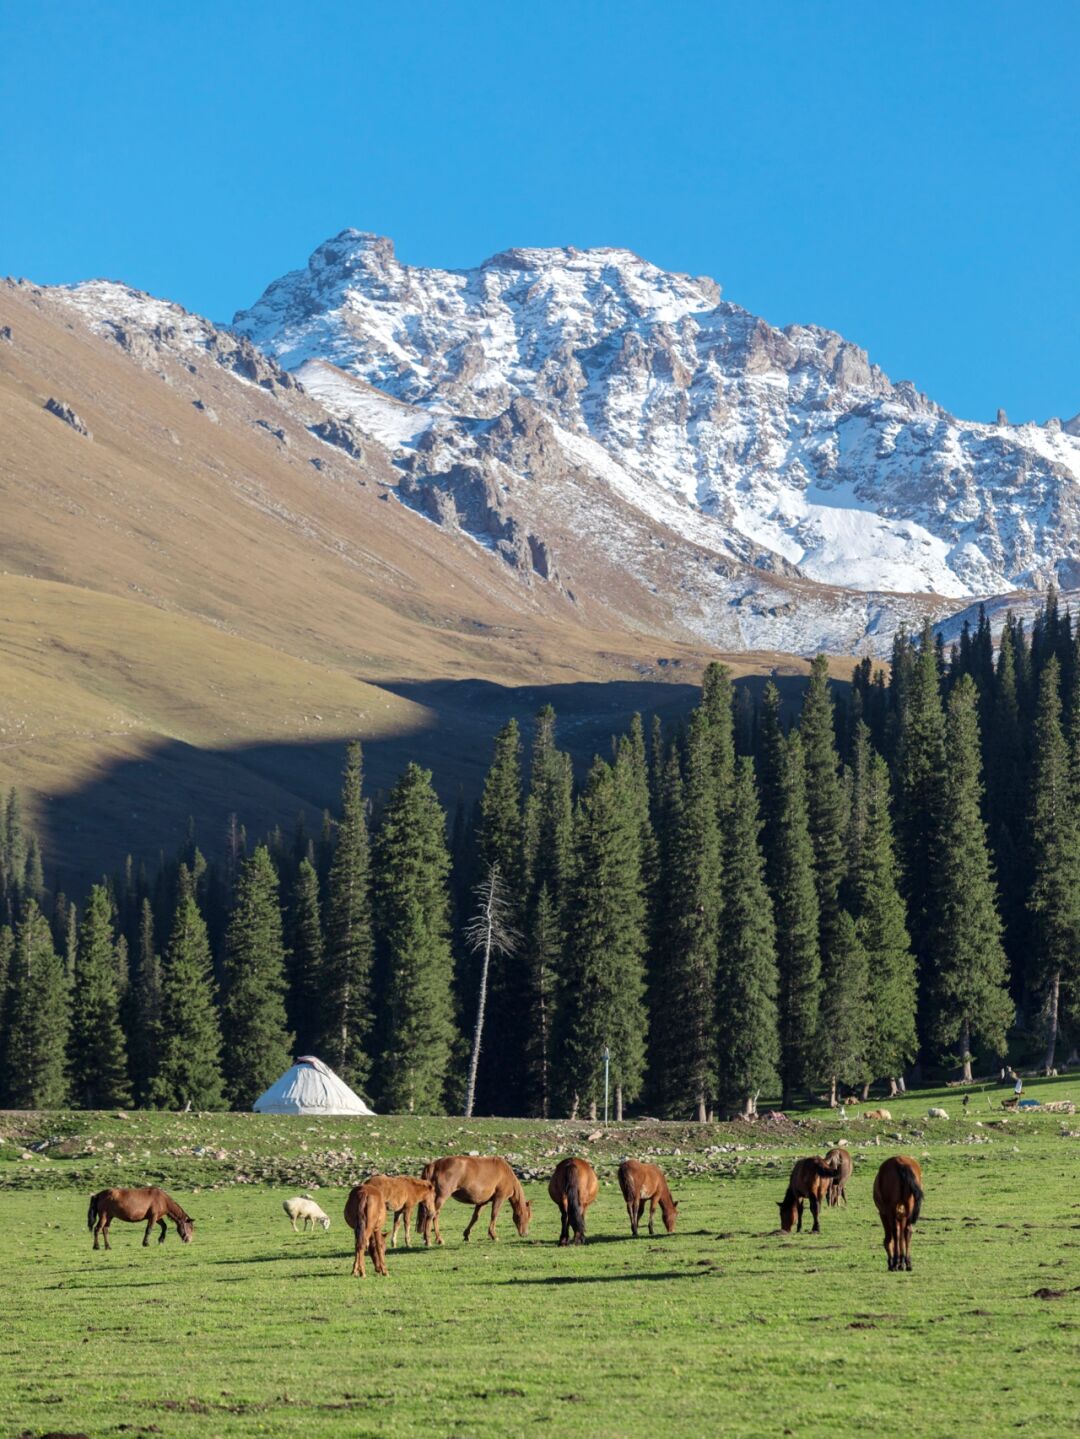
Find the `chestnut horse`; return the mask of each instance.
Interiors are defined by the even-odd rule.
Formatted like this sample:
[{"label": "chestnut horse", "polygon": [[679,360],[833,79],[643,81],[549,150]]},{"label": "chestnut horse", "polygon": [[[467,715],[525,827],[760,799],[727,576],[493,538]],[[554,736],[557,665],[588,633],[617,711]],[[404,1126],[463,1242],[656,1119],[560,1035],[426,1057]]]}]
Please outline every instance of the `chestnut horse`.
[{"label": "chestnut horse", "polygon": [[549,1182],[549,1195],[561,1211],[562,1223],[559,1245],[564,1246],[571,1242],[570,1231],[574,1231],[572,1243],[583,1245],[586,1241],[585,1212],[597,1196],[599,1185],[596,1173],[588,1162],[579,1158],[566,1158],[558,1164]]},{"label": "chestnut horse", "polygon": [[846,1148],[839,1146],[831,1149],[827,1152],[824,1162],[832,1166],[835,1172],[833,1181],[829,1188],[827,1198],[828,1205],[836,1207],[842,1199],[846,1208],[846,1183],[853,1171],[853,1160]]},{"label": "chestnut horse", "polygon": [[508,1163],[500,1157],[459,1156],[442,1157],[425,1166],[420,1177],[434,1185],[434,1204],[421,1204],[419,1220],[425,1243],[429,1245],[432,1226],[439,1245],[443,1243],[439,1221],[442,1207],[449,1197],[474,1206],[474,1213],[463,1233],[467,1242],[482,1209],[490,1202],[492,1211],[487,1231],[490,1239],[497,1240],[495,1228],[498,1214],[504,1201],[509,1200],[519,1236],[526,1237],[532,1214],[531,1202],[526,1200],[521,1184]]},{"label": "chestnut horse", "polygon": [[812,1233],[820,1232],[819,1213],[822,1202],[827,1200],[830,1187],[836,1176],[837,1170],[816,1156],[810,1156],[798,1160],[794,1166],[784,1198],[779,1202],[781,1231],[786,1234],[790,1233],[797,1220],[797,1233],[802,1231],[804,1202],[808,1200],[813,1218]]},{"label": "chestnut horse", "polygon": [[91,1196],[88,1212],[88,1229],[94,1233],[93,1250],[99,1250],[99,1235],[103,1237],[105,1250],[109,1250],[109,1227],[113,1219],[136,1223],[146,1221],[146,1229],[142,1243],[144,1247],[149,1245],[151,1232],[155,1223],[160,1226],[159,1244],[165,1241],[167,1230],[166,1218],[172,1219],[182,1242],[191,1242],[194,1220],[162,1189],[154,1187],[132,1189],[112,1188],[103,1190]]},{"label": "chestnut horse", "polygon": [[907,1156],[896,1156],[883,1161],[874,1182],[873,1197],[884,1228],[884,1246],[888,1255],[888,1270],[912,1270],[910,1247],[913,1227],[919,1218],[923,1196],[921,1167],[915,1159]]},{"label": "chestnut horse", "polygon": [[365,1251],[371,1256],[377,1274],[388,1276],[385,1260],[385,1241],[383,1230],[386,1218],[386,1203],[381,1191],[363,1182],[352,1189],[347,1199],[344,1211],[345,1222],[355,1233],[355,1255],[352,1276],[366,1278],[365,1265]]},{"label": "chestnut horse", "polygon": [[404,1219],[404,1238],[406,1247],[410,1247],[410,1227],[413,1209],[418,1205],[426,1205],[433,1210],[435,1201],[435,1191],[432,1182],[407,1176],[373,1175],[365,1182],[368,1186],[378,1189],[383,1195],[388,1212],[393,1214],[391,1247],[396,1248],[399,1223]]},{"label": "chestnut horse", "polygon": [[632,1234],[637,1237],[646,1202],[650,1203],[648,1231],[652,1236],[655,1211],[659,1203],[667,1233],[675,1232],[678,1204],[673,1199],[662,1171],[656,1165],[627,1159],[619,1167],[619,1182],[629,1215]]}]

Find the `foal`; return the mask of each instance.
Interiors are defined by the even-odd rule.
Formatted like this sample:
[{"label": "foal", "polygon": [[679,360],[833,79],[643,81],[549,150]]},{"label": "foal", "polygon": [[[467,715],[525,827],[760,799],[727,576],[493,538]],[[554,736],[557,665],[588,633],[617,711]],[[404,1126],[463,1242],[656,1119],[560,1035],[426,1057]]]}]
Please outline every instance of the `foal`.
[{"label": "foal", "polygon": [[144,1247],[149,1245],[151,1231],[155,1223],[160,1226],[159,1244],[165,1241],[167,1230],[166,1218],[172,1219],[182,1242],[191,1242],[194,1222],[166,1192],[156,1187],[134,1189],[114,1188],[101,1191],[91,1197],[88,1212],[88,1227],[94,1234],[93,1250],[99,1250],[99,1234],[104,1238],[104,1249],[109,1250],[109,1226],[114,1218],[135,1223],[146,1221],[146,1229],[142,1243]]},{"label": "foal", "polygon": [[655,1211],[659,1203],[666,1230],[669,1234],[675,1232],[678,1204],[672,1198],[665,1178],[658,1166],[633,1160],[626,1160],[619,1167],[619,1182],[629,1215],[632,1234],[637,1237],[646,1202],[650,1204],[648,1224],[648,1232],[652,1236]]},{"label": "foal", "polygon": [[842,1199],[846,1208],[846,1184],[853,1171],[853,1160],[846,1148],[839,1146],[831,1149],[827,1152],[824,1162],[834,1168],[834,1178],[828,1192],[827,1200],[829,1207],[836,1207]]},{"label": "foal", "polygon": [[837,1175],[837,1170],[816,1156],[810,1156],[798,1160],[794,1166],[784,1198],[779,1203],[781,1232],[790,1234],[797,1218],[797,1233],[802,1231],[804,1204],[808,1199],[813,1220],[812,1233],[820,1232],[819,1213],[822,1203],[827,1201],[830,1188]]},{"label": "foal", "polygon": [[355,1253],[352,1276],[365,1278],[365,1253],[369,1254],[373,1261],[376,1273],[386,1277],[388,1273],[385,1261],[385,1238],[383,1232],[386,1216],[386,1203],[379,1190],[363,1182],[352,1189],[347,1199],[344,1211],[345,1222],[355,1233]]},{"label": "foal", "polygon": [[377,1189],[382,1193],[389,1213],[393,1214],[391,1247],[396,1248],[399,1224],[403,1219],[405,1246],[410,1247],[410,1228],[413,1210],[417,1205],[426,1206],[425,1212],[435,1212],[435,1190],[432,1182],[407,1176],[373,1175],[366,1181],[367,1185]]}]

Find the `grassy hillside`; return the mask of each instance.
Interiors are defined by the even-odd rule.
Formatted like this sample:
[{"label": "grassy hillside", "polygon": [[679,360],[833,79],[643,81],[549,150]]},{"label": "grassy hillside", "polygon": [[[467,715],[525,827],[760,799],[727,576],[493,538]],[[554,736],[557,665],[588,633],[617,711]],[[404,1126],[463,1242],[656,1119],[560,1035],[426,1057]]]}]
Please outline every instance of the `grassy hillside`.
[{"label": "grassy hillside", "polygon": [[[307,1121],[244,1115],[2,1115],[0,1169],[8,1236],[0,1282],[9,1315],[9,1362],[0,1374],[0,1405],[12,1432],[111,1434],[126,1426],[167,1435],[433,1435],[585,1430],[600,1437],[639,1434],[643,1422],[666,1433],[824,1436],[861,1430],[891,1436],[1013,1432],[1068,1433],[1075,1417],[1074,1355],[1080,1317],[1076,1178],[1080,1120],[1063,1114],[1003,1118],[998,1089],[975,1092],[965,1115],[956,1090],[918,1093],[895,1103],[889,1124],[810,1111],[789,1125],[580,1125],[425,1118]],[[469,1210],[454,1203],[444,1217],[445,1248],[390,1252],[390,1278],[354,1281],[341,1211],[349,1182],[374,1169],[414,1169],[423,1157],[466,1149],[512,1153],[535,1209],[527,1240],[502,1215],[499,1244],[460,1238]],[[193,1244],[140,1247],[141,1229],[114,1224],[112,1253],[92,1253],[84,1219],[88,1193],[119,1179],[165,1181],[197,1220]],[[792,1159],[843,1137],[856,1157],[848,1207],[826,1212],[820,1236],[776,1234],[776,1209]],[[880,1158],[904,1149],[920,1158],[927,1192],[910,1274],[888,1274],[869,1190]],[[680,1206],[677,1233],[631,1240],[614,1170],[624,1154],[652,1155],[667,1168]],[[561,1250],[544,1179],[565,1152],[588,1154],[603,1180],[584,1249]],[[316,1194],[333,1221],[329,1233],[292,1234],[280,1202],[303,1187]],[[1080,1099],[1075,1079],[1032,1084],[1041,1097]],[[18,1156],[49,1135],[59,1141],[30,1160]],[[926,1108],[941,1100],[952,1117],[929,1122]]]},{"label": "grassy hillside", "polygon": [[[206,362],[182,364],[166,349],[140,361],[90,331],[49,292],[0,284],[0,322],[11,327],[11,341],[0,343],[0,508],[0,787],[17,784],[44,829],[48,875],[71,887],[117,865],[129,851],[150,856],[179,842],[194,814],[203,846],[213,849],[232,809],[256,831],[334,800],[344,739],[359,734],[368,745],[373,785],[385,788],[413,755],[433,767],[445,799],[476,788],[492,734],[511,712],[527,716],[549,697],[566,717],[564,738],[584,761],[636,710],[682,711],[707,654],[675,637],[657,597],[655,614],[623,594],[617,573],[578,583],[574,602],[551,585],[524,582],[483,546],[414,514],[392,498],[394,472],[376,444],[358,462],[312,438],[302,397],[289,403]],[[802,662],[773,654],[733,657],[737,674],[805,673]],[[93,432],[88,440],[44,410],[50,395],[71,404]]]}]

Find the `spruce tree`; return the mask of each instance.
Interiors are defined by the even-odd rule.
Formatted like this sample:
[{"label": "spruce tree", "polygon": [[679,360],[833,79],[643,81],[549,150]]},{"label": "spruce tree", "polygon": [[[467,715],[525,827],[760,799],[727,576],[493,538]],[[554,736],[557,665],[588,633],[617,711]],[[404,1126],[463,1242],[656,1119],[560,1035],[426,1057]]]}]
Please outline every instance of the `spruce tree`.
[{"label": "spruce tree", "polygon": [[949,702],[945,741],[945,761],[939,809],[941,821],[933,871],[933,926],[931,934],[934,956],[932,1036],[942,1046],[957,1045],[965,1079],[971,1079],[972,1044],[978,1041],[999,1056],[1005,1052],[1007,1030],[1013,1015],[991,863],[981,808],[982,789],[976,689],[970,676],[964,676],[953,689]]},{"label": "spruce tree", "polygon": [[[522,1113],[526,1106],[528,1075],[522,1062],[530,1016],[528,968],[519,947],[492,953],[487,981],[487,1025],[476,1095],[478,1113]],[[524,864],[520,730],[512,718],[496,736],[492,763],[488,771],[479,804],[476,883],[482,883],[496,868],[507,902],[506,923],[517,932],[524,923]],[[470,995],[467,1004],[470,1015],[475,1008]]]},{"label": "spruce tree", "polygon": [[305,856],[298,865],[289,912],[287,967],[288,985],[286,1007],[289,1026],[295,1031],[297,1054],[310,1054],[316,1049],[320,1035],[320,999],[323,975],[324,955],[320,915],[318,874],[311,859]]},{"label": "spruce tree", "polygon": [[15,930],[11,956],[2,1065],[4,1107],[19,1109],[50,1109],[62,1106],[68,1095],[66,1064],[70,1019],[69,994],[62,961],[54,950],[50,926],[35,900],[27,900]]},{"label": "spruce tree", "polygon": [[839,915],[839,894],[844,872],[844,835],[846,824],[845,803],[835,739],[834,706],[828,680],[828,663],[825,655],[817,655],[812,662],[810,678],[804,698],[799,728],[805,763],[808,825],[813,854],[819,913],[819,926],[822,962],[826,973]]},{"label": "spruce tree", "polygon": [[740,757],[736,765],[732,790],[726,812],[725,855],[717,984],[717,1097],[722,1111],[754,1115],[760,1094],[778,1084],[779,1045],[777,1009],[777,974],[774,924],[769,897],[765,885],[759,840],[760,824],[752,761]]},{"label": "spruce tree", "polygon": [[260,844],[249,859],[242,860],[235,886],[235,903],[227,928],[225,958],[225,999],[223,1008],[224,1068],[228,1096],[234,1108],[248,1110],[259,1096],[291,1063],[293,1034],[288,1031],[285,1007],[285,958],[277,874],[268,849]]},{"label": "spruce tree", "polygon": [[934,922],[935,842],[941,827],[940,812],[943,790],[945,724],[932,628],[928,620],[923,629],[918,653],[913,662],[901,713],[896,770],[898,833],[908,908],[909,926],[923,986],[932,983],[932,960],[931,935]]},{"label": "spruce tree", "polygon": [[[0,1057],[4,1052],[4,1038],[6,1031],[6,1018],[12,958],[14,947],[14,932],[9,925],[0,923]],[[0,1093],[3,1088],[2,1076],[0,1076]]]},{"label": "spruce tree", "polygon": [[854,756],[852,819],[850,838],[850,901],[859,939],[866,954],[870,983],[870,1029],[866,1055],[869,1078],[888,1078],[892,1095],[897,1092],[903,1071],[918,1053],[916,1022],[917,993],[915,959],[910,946],[903,900],[900,894],[890,809],[890,785],[887,764],[871,747],[867,727],[857,727]]},{"label": "spruce tree", "polygon": [[523,1113],[549,1117],[552,1104],[552,1040],[564,942],[564,916],[573,845],[573,783],[570,757],[558,750],[555,740],[555,711],[548,705],[538,713],[531,758],[529,790],[524,806],[523,829],[524,892],[527,896],[521,959],[526,971],[525,1079]]},{"label": "spruce tree", "polygon": [[106,886],[96,885],[91,889],[78,931],[74,969],[70,1047],[71,1092],[75,1104],[87,1109],[101,1109],[131,1103],[125,1036],[120,1021],[120,994],[117,979],[113,904]]},{"label": "spruce tree", "polygon": [[1046,1034],[1045,1068],[1053,1068],[1060,1021],[1062,979],[1071,980],[1077,971],[1076,957],[1080,940],[1080,817],[1077,812],[1080,790],[1071,768],[1069,748],[1061,726],[1060,675],[1057,656],[1050,655],[1041,674],[1034,735],[1034,763],[1031,805],[1031,830],[1034,870],[1029,902],[1034,921],[1035,977]]},{"label": "spruce tree", "polygon": [[836,935],[829,972],[822,994],[818,1065],[829,1084],[831,1102],[835,1103],[840,1082],[861,1087],[871,1078],[868,1061],[872,1024],[868,959],[851,915],[842,908],[838,913]]},{"label": "spruce tree", "polygon": [[161,962],[155,943],[153,910],[149,898],[144,897],[140,911],[138,963],[132,1006],[132,1021],[129,1033],[129,1050],[136,1103],[143,1105],[151,1102],[150,1092],[158,1060],[158,1051],[161,1039],[162,999],[162,981]]},{"label": "spruce tree", "polygon": [[182,865],[178,878],[178,900],[162,968],[161,1035],[154,1074],[149,1087],[150,1101],[160,1108],[182,1109],[188,1106],[196,1110],[210,1111],[225,1108],[221,1067],[221,1033],[214,995],[213,971],[207,931],[194,894],[194,876]]},{"label": "spruce tree", "polygon": [[790,1104],[795,1093],[808,1087],[816,1077],[815,1064],[820,1020],[821,989],[820,916],[808,815],[803,747],[798,731],[785,742],[781,736],[773,828],[772,889],[776,934],[780,1059],[783,1105]]},{"label": "spruce tree", "polygon": [[598,758],[593,765],[575,815],[574,866],[568,906],[566,960],[560,1004],[560,1024],[563,1091],[573,1113],[583,1105],[593,1114],[603,1099],[604,1049],[610,1050],[610,1080],[626,1102],[636,1098],[643,1083],[647,1018],[644,1004],[645,908],[640,861],[640,823],[634,807],[627,803],[627,790],[611,766]]},{"label": "spruce tree", "polygon": [[713,762],[713,742],[707,712],[700,708],[691,716],[683,781],[676,814],[668,817],[672,832],[667,843],[663,913],[658,949],[664,959],[654,989],[651,1044],[655,1098],[663,1114],[681,1118],[692,1112],[703,1122],[714,1094],[716,985],[721,895],[721,875],[719,809]]},{"label": "spruce tree", "polygon": [[350,1086],[363,1092],[371,1069],[368,1045],[372,1021],[371,1006],[372,937],[369,845],[362,790],[362,755],[360,743],[353,740],[347,749],[337,841],[329,867],[325,921],[325,951],[322,1005],[322,1057]]},{"label": "spruce tree", "polygon": [[455,1036],[452,984],[453,965],[449,939],[448,855],[445,834],[445,817],[432,788],[430,773],[411,762],[387,800],[376,843],[374,885],[380,966],[384,978],[383,1045],[380,1066],[382,1107],[395,1112],[439,1113],[447,1106],[446,1088]]}]

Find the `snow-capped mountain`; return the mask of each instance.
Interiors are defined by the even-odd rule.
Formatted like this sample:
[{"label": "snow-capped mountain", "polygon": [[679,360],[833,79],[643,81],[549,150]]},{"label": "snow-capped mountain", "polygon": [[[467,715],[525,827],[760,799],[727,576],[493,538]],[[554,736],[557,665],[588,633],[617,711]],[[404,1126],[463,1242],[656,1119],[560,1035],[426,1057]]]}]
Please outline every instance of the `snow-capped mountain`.
[{"label": "snow-capped mountain", "polygon": [[[292,373],[331,410],[390,447],[408,476],[404,492],[434,516],[475,527],[477,512],[518,515],[536,543],[548,544],[548,530],[605,523],[567,477],[587,473],[639,522],[661,524],[698,552],[722,557],[728,581],[744,565],[783,579],[876,595],[928,595],[958,601],[1056,582],[1070,588],[1080,579],[1080,423],[1013,426],[959,421],[904,382],[892,383],[861,349],[824,328],[794,325],[779,330],[723,298],[715,281],[666,272],[622,249],[507,250],[471,270],[447,271],[404,265],[387,239],[349,229],[316,249],[306,268],[274,281],[255,305],[237,314],[232,327]],[[551,545],[543,566],[556,571],[559,551]]]}]

